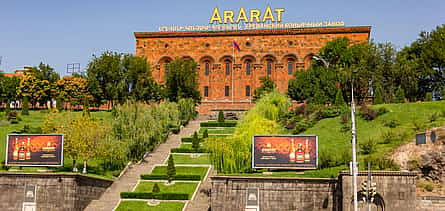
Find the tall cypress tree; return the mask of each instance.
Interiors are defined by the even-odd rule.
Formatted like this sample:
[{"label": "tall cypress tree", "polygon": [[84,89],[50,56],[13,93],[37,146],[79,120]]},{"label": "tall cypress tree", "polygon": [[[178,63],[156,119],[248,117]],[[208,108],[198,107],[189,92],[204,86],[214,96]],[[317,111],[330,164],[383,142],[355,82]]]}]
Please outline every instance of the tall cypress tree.
[{"label": "tall cypress tree", "polygon": [[29,115],[29,101],[27,96],[26,95],[23,99],[22,108],[22,115]]},{"label": "tall cypress tree", "polygon": [[336,94],[335,103],[335,105],[345,105],[345,102],[343,96],[341,88],[340,90],[339,88]]},{"label": "tall cypress tree", "polygon": [[174,156],[170,155],[168,160],[167,173],[168,183],[172,183],[171,182],[176,174],[175,166],[173,157]]},{"label": "tall cypress tree", "polygon": [[399,87],[396,92],[396,103],[404,103],[405,101],[405,95],[404,90],[400,87]]},{"label": "tall cypress tree", "polygon": [[379,84],[376,88],[374,95],[373,105],[374,104],[382,104],[384,103],[383,98],[383,91],[381,86]]}]

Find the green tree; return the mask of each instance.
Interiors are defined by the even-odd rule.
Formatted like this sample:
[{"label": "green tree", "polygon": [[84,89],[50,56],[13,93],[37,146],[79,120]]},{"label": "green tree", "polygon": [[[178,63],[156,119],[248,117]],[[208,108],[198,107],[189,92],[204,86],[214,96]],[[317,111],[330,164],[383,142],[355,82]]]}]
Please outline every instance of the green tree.
[{"label": "green tree", "polygon": [[206,128],[203,133],[203,139],[208,138],[209,137],[208,130],[207,128]]},{"label": "green tree", "polygon": [[394,102],[399,103],[404,103],[405,101],[405,97],[404,90],[400,87],[399,87],[396,92],[396,101]]},{"label": "green tree", "polygon": [[24,115],[29,115],[29,103],[28,98],[26,95],[24,98],[23,96],[22,109],[21,114]]},{"label": "green tree", "polygon": [[157,183],[156,182],[153,186],[152,191],[152,193],[159,193],[160,191],[160,189]]},{"label": "green tree", "polygon": [[220,122],[224,122],[225,121],[224,114],[224,113],[221,109],[218,113],[218,117],[217,121]]},{"label": "green tree", "polygon": [[430,92],[426,93],[424,101],[429,102],[427,101],[432,101],[432,94],[433,93]]},{"label": "green tree", "polygon": [[[26,72],[32,75],[35,77],[34,91],[35,91],[35,101],[37,101],[42,105],[46,105],[47,102],[50,101],[57,96],[55,86],[57,81],[60,77],[58,73],[49,65],[41,62],[38,66],[35,66]],[[34,106],[33,100],[31,98],[31,102]]]},{"label": "green tree", "polygon": [[341,90],[342,89],[338,89],[335,100],[335,105],[341,105],[339,106],[345,105],[345,100],[344,102],[343,94]]},{"label": "green tree", "polygon": [[384,103],[383,98],[382,87],[378,85],[376,88],[374,95],[374,97],[373,104],[377,105],[378,104],[382,104]]},{"label": "green tree", "polygon": [[4,76],[0,71],[0,103],[4,103],[8,105],[13,101],[14,101],[18,100],[17,91],[17,89],[20,83],[20,78],[13,76],[15,77],[8,77]]},{"label": "green tree", "polygon": [[167,174],[168,181],[170,184],[176,174],[176,171],[173,157],[171,154],[168,159]]},{"label": "green tree", "polygon": [[177,102],[182,98],[190,98],[195,100],[195,102],[199,102],[201,99],[201,95],[199,91],[198,82],[198,76],[197,63],[193,60],[183,60],[178,58],[168,64],[168,70],[165,75],[166,79],[165,88],[167,97],[170,101]]},{"label": "green tree", "polygon": [[200,141],[197,133],[195,130],[192,140],[192,148],[196,150],[199,149],[200,145]]},{"label": "green tree", "polygon": [[260,80],[261,86],[254,90],[254,94],[253,98],[255,102],[257,100],[266,94],[273,91],[276,87],[276,85],[273,80],[269,77],[266,76],[260,77]]}]

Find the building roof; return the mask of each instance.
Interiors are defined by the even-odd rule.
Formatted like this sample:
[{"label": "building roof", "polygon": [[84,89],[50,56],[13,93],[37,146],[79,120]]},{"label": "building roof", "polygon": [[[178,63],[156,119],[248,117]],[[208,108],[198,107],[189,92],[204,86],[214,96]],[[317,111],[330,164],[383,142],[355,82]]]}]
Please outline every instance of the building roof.
[{"label": "building roof", "polygon": [[134,32],[135,38],[159,38],[182,37],[204,37],[227,36],[243,36],[266,35],[286,35],[309,34],[327,34],[350,33],[367,33],[369,34],[371,30],[371,26],[356,26],[352,27],[325,27],[303,28],[277,29],[271,29],[249,30],[238,30],[216,31],[191,31],[169,32]]}]

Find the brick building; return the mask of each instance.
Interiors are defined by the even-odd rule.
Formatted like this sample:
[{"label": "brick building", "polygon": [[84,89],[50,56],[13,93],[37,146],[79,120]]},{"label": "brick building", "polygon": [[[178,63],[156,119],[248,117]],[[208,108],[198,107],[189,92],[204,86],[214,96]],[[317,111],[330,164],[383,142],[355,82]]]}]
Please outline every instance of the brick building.
[{"label": "brick building", "polygon": [[[361,26],[359,27],[336,27],[257,30],[219,31],[180,32],[135,32],[136,42],[136,56],[145,56],[154,67],[152,76],[159,82],[163,84],[166,65],[175,58],[192,58],[198,63],[199,73],[199,84],[202,97],[202,103],[199,108],[200,113],[207,114],[219,109],[230,110],[244,110],[253,106],[252,101],[253,92],[260,84],[259,77],[268,76],[272,78],[281,92],[286,93],[289,79],[293,77],[294,71],[301,71],[309,67],[313,56],[329,41],[338,37],[346,37],[355,42],[369,41],[371,26]],[[240,47],[241,51],[235,51],[233,45],[234,40]]]}]

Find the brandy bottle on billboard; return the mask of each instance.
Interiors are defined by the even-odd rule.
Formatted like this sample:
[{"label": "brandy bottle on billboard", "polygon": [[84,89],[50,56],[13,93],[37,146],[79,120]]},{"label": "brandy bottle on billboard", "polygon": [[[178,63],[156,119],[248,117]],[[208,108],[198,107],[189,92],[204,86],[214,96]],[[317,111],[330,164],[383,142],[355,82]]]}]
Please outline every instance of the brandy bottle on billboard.
[{"label": "brandy bottle on billboard", "polygon": [[30,160],[31,158],[31,153],[30,146],[31,148],[30,139],[29,137],[27,141],[26,151],[25,158],[26,160]]},{"label": "brandy bottle on billboard", "polygon": [[289,156],[289,162],[291,163],[295,163],[296,159],[295,150],[294,141],[295,140],[291,139],[291,146]]},{"label": "brandy bottle on billboard", "polygon": [[18,160],[21,160],[22,161],[26,159],[26,156],[25,143],[22,141],[20,145],[20,147],[18,153]]},{"label": "brandy bottle on billboard", "polygon": [[18,153],[19,149],[18,138],[15,139],[13,154],[13,160],[18,160]]},{"label": "brandy bottle on billboard", "polygon": [[296,163],[304,163],[304,150],[301,148],[303,148],[301,143],[299,143],[298,146],[296,153]]},{"label": "brandy bottle on billboard", "polygon": [[305,144],[304,162],[308,163],[309,161],[310,163],[310,151],[308,143],[308,139],[306,139],[306,144],[305,142],[306,146]]}]

